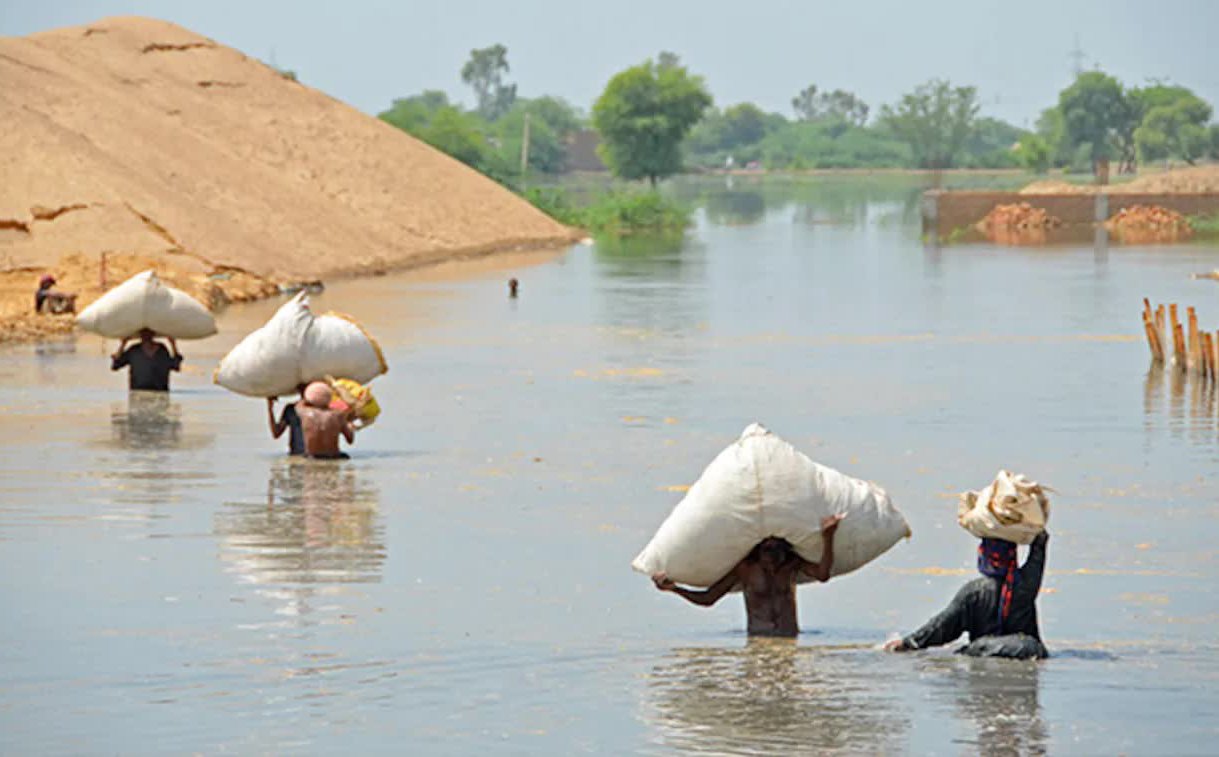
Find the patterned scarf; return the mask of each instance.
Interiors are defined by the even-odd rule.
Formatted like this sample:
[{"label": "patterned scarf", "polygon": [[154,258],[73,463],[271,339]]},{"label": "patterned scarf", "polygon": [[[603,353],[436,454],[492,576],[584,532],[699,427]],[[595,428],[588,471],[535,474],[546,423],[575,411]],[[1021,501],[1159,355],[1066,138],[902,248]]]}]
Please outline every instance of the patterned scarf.
[{"label": "patterned scarf", "polygon": [[999,614],[998,621],[1000,634],[1010,611],[1013,590],[1017,576],[1017,547],[1015,543],[999,539],[983,538],[978,549],[978,570],[982,575],[1003,580],[1000,592]]}]

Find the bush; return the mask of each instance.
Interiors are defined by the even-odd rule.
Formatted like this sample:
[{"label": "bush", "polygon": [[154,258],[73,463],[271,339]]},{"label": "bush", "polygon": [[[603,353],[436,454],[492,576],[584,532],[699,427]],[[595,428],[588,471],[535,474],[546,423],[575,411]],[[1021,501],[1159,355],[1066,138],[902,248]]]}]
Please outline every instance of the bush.
[{"label": "bush", "polygon": [[565,224],[582,228],[597,234],[622,235],[644,232],[666,232],[683,230],[690,224],[691,210],[657,192],[651,191],[609,191],[596,195],[586,204],[581,205],[574,202],[570,193],[560,188],[529,188],[523,193],[523,197],[547,214]]}]

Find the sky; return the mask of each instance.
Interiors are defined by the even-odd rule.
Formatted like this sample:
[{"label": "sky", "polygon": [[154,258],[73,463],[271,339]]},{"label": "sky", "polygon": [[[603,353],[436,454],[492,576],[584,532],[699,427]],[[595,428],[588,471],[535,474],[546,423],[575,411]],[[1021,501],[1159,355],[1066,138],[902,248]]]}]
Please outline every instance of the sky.
[{"label": "sky", "polygon": [[20,35],[120,15],[144,15],[169,20],[256,57],[296,71],[300,80],[373,115],[387,108],[394,98],[439,88],[469,105],[473,98],[458,73],[472,49],[500,43],[507,47],[511,74],[521,96],[558,95],[587,110],[615,72],[667,50],[678,53],[691,71],[704,77],[718,107],[746,101],[791,116],[790,99],[811,82],[823,90],[840,88],[855,92],[877,110],[931,77],[977,86],[985,114],[1028,127],[1071,80],[1077,39],[1085,69],[1098,67],[1132,86],[1157,78],[1188,86],[1208,101],[1219,106],[1219,0],[1109,0],[835,0],[616,0],[596,3],[579,0],[296,0],[208,0],[204,2],[133,0],[0,0],[0,36]]}]

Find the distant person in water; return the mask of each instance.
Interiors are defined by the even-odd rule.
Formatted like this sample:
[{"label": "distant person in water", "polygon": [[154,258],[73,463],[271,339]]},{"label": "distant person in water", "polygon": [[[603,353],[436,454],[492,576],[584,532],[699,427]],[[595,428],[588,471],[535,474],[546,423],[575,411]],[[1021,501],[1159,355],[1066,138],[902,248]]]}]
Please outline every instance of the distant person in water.
[{"label": "distant person in water", "polygon": [[983,539],[978,550],[978,569],[982,577],[972,580],[960,589],[947,608],[910,635],[884,644],[887,651],[910,651],[951,643],[965,633],[969,633],[970,643],[956,651],[973,656],[1028,658],[1044,658],[1049,655],[1041,640],[1035,603],[1041,584],[1045,565],[1048,534],[1042,531],[1030,545],[1028,556],[1022,568],[1017,568],[1017,544],[997,539]]},{"label": "distant person in water", "polygon": [[[275,417],[275,405],[277,398],[268,396],[267,403],[269,428],[273,439],[278,439],[287,431],[289,435],[288,446],[290,456],[305,455],[305,444],[301,420],[296,408],[296,403],[290,403],[285,406],[278,420]],[[297,388],[303,401],[306,384],[301,384]]]},{"label": "distant person in water", "polygon": [[354,439],[354,431],[350,410],[331,409],[332,390],[325,382],[315,381],[305,387],[302,400],[296,403],[296,413],[300,419],[305,448],[304,452],[307,457],[321,459],[345,459],[349,456],[339,449],[339,438],[344,438],[350,445]]},{"label": "distant person in water", "polygon": [[112,357],[111,369],[115,371],[129,367],[129,390],[169,391],[169,375],[171,371],[180,371],[183,358],[179,352],[175,340],[171,337],[167,338],[170,348],[154,340],[156,334],[147,328],[139,332],[139,343],[127,348],[130,338],[123,340]]},{"label": "distant person in water", "polygon": [[511,278],[508,283],[509,293],[510,299],[516,299],[518,296],[519,281],[515,278]]},{"label": "distant person in water", "polygon": [[820,562],[810,562],[800,557],[788,541],[771,536],[761,542],[727,574],[706,590],[693,590],[679,587],[662,572],[652,577],[658,590],[672,592],[699,606],[709,607],[738,585],[744,596],[748,621],[748,632],[750,636],[795,637],[799,632],[796,601],[797,580],[802,577],[821,582],[828,581],[833,564],[833,548],[834,536],[843,515],[825,517],[822,523],[824,550]]}]

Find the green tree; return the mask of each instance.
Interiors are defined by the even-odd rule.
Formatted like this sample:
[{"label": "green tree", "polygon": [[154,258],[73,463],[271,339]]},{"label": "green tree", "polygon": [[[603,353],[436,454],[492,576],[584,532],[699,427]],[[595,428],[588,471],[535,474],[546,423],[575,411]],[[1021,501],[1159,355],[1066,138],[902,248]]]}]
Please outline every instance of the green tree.
[{"label": "green tree", "polygon": [[790,101],[798,120],[835,122],[842,125],[837,129],[840,133],[845,130],[845,125],[862,126],[866,123],[869,113],[869,106],[853,93],[840,89],[829,92],[819,93],[816,85],[809,85]]},{"label": "green tree", "polygon": [[567,150],[566,143],[569,138],[580,126],[580,120],[573,107],[560,98],[544,97],[533,99],[519,99],[493,126],[501,162],[509,166],[518,166],[523,138],[525,115],[530,116],[528,164],[531,170],[554,174],[566,170]]},{"label": "green tree", "polygon": [[983,117],[976,120],[962,146],[962,159],[958,162],[966,167],[977,168],[1008,168],[1015,167],[1021,163],[1016,147],[1026,132],[1018,127],[998,119],[987,117]]},{"label": "green tree", "polygon": [[681,170],[681,142],[711,104],[711,99],[701,78],[690,74],[680,65],[661,67],[649,61],[621,72],[612,78],[593,107],[593,124],[603,139],[597,151],[614,175],[627,179],[647,178],[653,186],[661,179]]},{"label": "green tree", "polygon": [[1130,126],[1137,114],[1126,96],[1121,84],[1114,78],[1098,71],[1081,73],[1074,83],[1060,93],[1058,107],[1062,113],[1066,140],[1072,149],[1086,147],[1096,175],[1100,176],[1100,164],[1121,152],[1121,136]]},{"label": "green tree", "polygon": [[379,114],[379,118],[403,130],[416,135],[430,123],[438,110],[451,106],[447,96],[443,91],[427,90],[420,94],[394,100],[390,109]]},{"label": "green tree", "polygon": [[1047,172],[1052,162],[1052,154],[1051,147],[1044,138],[1037,134],[1027,133],[1020,138],[1017,149],[1017,156],[1021,164],[1030,172],[1041,174]]},{"label": "green tree", "polygon": [[1140,123],[1133,133],[1139,156],[1146,161],[1178,157],[1191,164],[1208,153],[1209,135],[1206,125],[1213,112],[1211,106],[1184,87],[1160,85],[1130,90],[1130,97],[1140,115]]},{"label": "green tree", "polygon": [[945,80],[931,80],[907,94],[894,106],[883,106],[881,113],[881,122],[897,139],[908,144],[919,167],[938,169],[951,167],[970,133],[979,109],[975,87],[953,87]]},{"label": "green tree", "polygon": [[505,84],[504,77],[510,70],[507,60],[507,48],[500,43],[486,48],[472,50],[469,59],[461,69],[462,80],[474,89],[477,100],[477,112],[488,121],[494,121],[508,110],[516,99],[516,84]]}]

